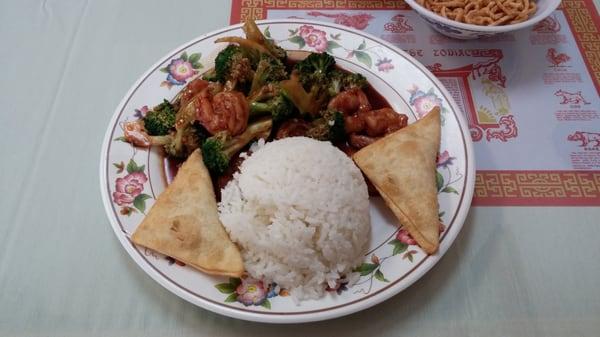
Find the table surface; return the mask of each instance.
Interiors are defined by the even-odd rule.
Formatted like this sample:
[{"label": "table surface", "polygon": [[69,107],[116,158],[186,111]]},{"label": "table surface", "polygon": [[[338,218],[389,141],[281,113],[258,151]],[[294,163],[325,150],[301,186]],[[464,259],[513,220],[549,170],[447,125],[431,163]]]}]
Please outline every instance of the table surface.
[{"label": "table surface", "polygon": [[392,299],[360,313],[329,321],[294,325],[271,325],[235,320],[195,307],[167,291],[138,268],[115,238],[104,212],[99,189],[98,165],[103,134],[116,105],[140,74],[172,48],[201,34],[228,24],[230,5],[229,1],[120,1],[116,0],[60,1],[0,1],[0,64],[4,70],[0,78],[0,159],[0,336],[291,336],[510,336],[600,336],[600,244],[600,208],[473,208],[459,237],[439,264],[414,285]]}]

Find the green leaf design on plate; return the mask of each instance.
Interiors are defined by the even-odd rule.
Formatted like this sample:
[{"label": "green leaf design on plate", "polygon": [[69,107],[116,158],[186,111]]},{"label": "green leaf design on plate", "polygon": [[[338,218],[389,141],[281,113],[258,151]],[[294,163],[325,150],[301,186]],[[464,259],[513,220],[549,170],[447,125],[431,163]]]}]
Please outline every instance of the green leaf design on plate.
[{"label": "green leaf design on plate", "polygon": [[290,36],[297,34],[298,30],[299,29],[291,30],[293,29],[288,29],[288,31],[290,34]]},{"label": "green leaf design on plate", "polygon": [[417,252],[413,250],[412,250],[407,252],[403,255],[403,259],[407,259],[411,262],[413,262],[413,254]]},{"label": "green leaf design on plate", "polygon": [[126,168],[127,172],[131,174],[131,173],[138,172],[143,172],[145,168],[145,165],[138,166],[133,159],[130,159],[129,163],[128,163]]},{"label": "green leaf design on plate", "polygon": [[393,239],[395,240],[391,240],[388,244],[389,244],[394,246],[393,250],[392,255],[396,255],[405,251],[408,247],[408,245],[407,244],[402,242],[397,239]]},{"label": "green leaf design on plate", "polygon": [[117,141],[127,142],[126,138],[123,136],[119,136],[121,137],[117,137],[112,140]]},{"label": "green leaf design on plate", "polygon": [[169,72],[168,67],[162,67],[164,68],[160,68],[159,70],[164,73],[168,73]]},{"label": "green leaf design on plate", "polygon": [[445,215],[445,212],[443,211],[441,212],[439,212],[438,217],[441,218]]},{"label": "green leaf design on plate", "polygon": [[377,269],[377,270],[374,275],[375,278],[380,281],[384,282],[388,282],[390,281],[386,279],[380,269]]},{"label": "green leaf design on plate", "polygon": [[188,61],[192,64],[197,63],[197,61],[199,61],[201,57],[201,53],[194,53],[189,56]]},{"label": "green leaf design on plate", "polygon": [[271,27],[267,26],[264,31],[263,33],[265,37],[270,38],[271,38],[271,34],[269,28]]},{"label": "green leaf design on plate", "polygon": [[360,266],[355,269],[355,271],[360,273],[361,276],[365,276],[370,274],[371,273],[379,266],[378,264],[368,263],[362,263]]},{"label": "green leaf design on plate", "polygon": [[444,179],[442,175],[438,172],[436,172],[436,182],[438,193],[441,190],[444,184]]},{"label": "green leaf design on plate", "polygon": [[363,39],[362,43],[358,46],[358,50],[362,50],[365,49],[366,45],[366,41]]},{"label": "green leaf design on plate", "polygon": [[187,51],[186,53],[185,51],[181,54],[180,58],[185,61],[189,60],[188,59]]},{"label": "green leaf design on plate", "polygon": [[298,45],[301,50],[305,45],[305,42],[303,38],[299,36],[293,36],[288,39],[291,43],[299,44]]},{"label": "green leaf design on plate", "polygon": [[133,203],[134,207],[140,211],[142,213],[146,212],[145,211],[145,200],[152,198],[150,195],[144,194],[140,194],[134,199]]},{"label": "green leaf design on plate", "polygon": [[341,46],[341,45],[334,41],[328,41],[327,44],[327,51],[330,53],[332,53],[334,48],[340,48]]},{"label": "green leaf design on plate", "polygon": [[116,173],[118,174],[122,173],[125,168],[125,166],[122,160],[120,163],[113,163],[113,166],[118,169],[117,170]]},{"label": "green leaf design on plate", "polygon": [[226,294],[230,294],[234,292],[235,291],[235,287],[230,283],[222,283],[215,285],[216,286],[214,287],[222,293]]},{"label": "green leaf design on plate", "polygon": [[235,302],[237,299],[237,295],[238,297],[237,293],[233,293],[229,295],[224,301],[224,302],[228,303]]},{"label": "green leaf design on plate", "polygon": [[340,40],[341,33],[337,33],[339,34],[330,34],[330,37],[335,40]]},{"label": "green leaf design on plate", "polygon": [[269,300],[268,299],[264,299],[266,300],[260,305],[263,307],[267,309],[271,309],[271,304]]},{"label": "green leaf design on plate", "polygon": [[354,51],[354,56],[356,57],[358,61],[364,64],[368,67],[371,68],[372,64],[372,61],[370,55],[365,52],[357,50]]},{"label": "green leaf design on plate", "polygon": [[459,194],[457,190],[454,188],[450,186],[445,187],[442,191],[442,192],[449,193],[454,193],[458,195]]},{"label": "green leaf design on plate", "polygon": [[136,172],[136,171],[138,167],[134,160],[132,159],[131,158],[126,167],[127,172],[131,174],[131,173]]},{"label": "green leaf design on plate", "polygon": [[239,278],[229,278],[229,282],[233,288],[235,290],[241,283],[241,279]]}]

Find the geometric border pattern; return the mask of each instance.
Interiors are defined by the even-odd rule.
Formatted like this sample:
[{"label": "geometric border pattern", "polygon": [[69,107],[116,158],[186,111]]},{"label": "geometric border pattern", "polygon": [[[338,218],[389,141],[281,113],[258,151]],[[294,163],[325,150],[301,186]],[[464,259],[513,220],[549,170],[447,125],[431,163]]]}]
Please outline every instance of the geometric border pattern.
[{"label": "geometric border pattern", "polygon": [[567,206],[600,206],[600,171],[485,171],[479,170],[476,175],[476,179],[473,205],[486,206],[527,206],[544,205]]}]

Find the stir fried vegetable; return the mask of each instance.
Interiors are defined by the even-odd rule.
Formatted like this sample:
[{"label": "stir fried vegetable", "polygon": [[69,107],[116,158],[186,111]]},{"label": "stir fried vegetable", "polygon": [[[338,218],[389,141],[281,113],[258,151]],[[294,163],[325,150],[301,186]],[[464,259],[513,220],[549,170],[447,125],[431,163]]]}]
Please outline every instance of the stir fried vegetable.
[{"label": "stir fried vegetable", "polygon": [[322,93],[321,89],[317,86],[313,87],[307,92],[304,88],[296,72],[293,72],[289,80],[282,81],[280,84],[282,88],[287,94],[292,103],[297,107],[300,112],[313,116],[317,116],[318,112],[326,105],[328,97]]},{"label": "stir fried vegetable", "polygon": [[124,123],[125,139],[137,147],[162,146],[168,157],[184,159],[197,149],[201,148],[205,164],[213,176],[222,176],[230,164],[230,160],[254,140],[300,136],[305,136],[324,141],[330,141],[343,149],[358,149],[406,125],[407,118],[386,107],[374,110],[364,89],[368,87],[367,79],[361,74],[347,72],[337,68],[334,57],[326,53],[312,53],[294,65],[288,64],[286,51],[277,45],[261,31],[253,21],[249,19],[243,27],[246,37],[222,37],[215,41],[230,43],[215,57],[215,66],[200,77],[191,80],[170,102],[166,100],[149,112],[143,119]]},{"label": "stir fried vegetable", "polygon": [[252,102],[250,105],[250,116],[253,117],[270,114],[274,122],[279,122],[289,118],[295,113],[296,109],[295,107],[288,97],[286,93],[281,89],[278,94],[274,97],[266,101],[260,102]]},{"label": "stir fried vegetable", "polygon": [[298,72],[301,81],[306,90],[310,90],[311,87],[316,86],[326,86],[329,81],[327,77],[331,70],[335,69],[335,59],[330,55],[326,53],[312,53],[306,58],[296,64],[295,68]]},{"label": "stir fried vegetable", "polygon": [[351,73],[343,72],[338,70],[334,70],[328,75],[329,81],[328,92],[331,97],[335,96],[341,92],[347,90],[354,88],[358,88],[362,89],[367,87],[368,83],[365,77],[358,73]]},{"label": "stir fried vegetable", "polygon": [[172,104],[165,99],[161,104],[154,108],[153,110],[149,111],[143,119],[145,128],[150,136],[154,136],[167,135],[174,126],[175,124],[175,118],[176,112]]},{"label": "stir fried vegetable", "polygon": [[267,39],[261,31],[253,20],[247,20],[242,27],[245,33],[248,40],[255,42],[260,45],[265,47],[270,55],[284,62],[287,56],[286,51],[282,48],[278,46],[271,40]]},{"label": "stir fried vegetable", "polygon": [[238,152],[253,140],[262,138],[267,139],[271,132],[272,122],[271,118],[266,118],[249,125],[245,132],[235,137],[231,137],[226,133],[219,133],[205,140],[202,146],[203,159],[206,166],[210,172],[217,174],[221,174],[227,169],[230,160],[233,155]]},{"label": "stir fried vegetable", "polygon": [[209,135],[207,131],[198,123],[194,123],[179,129],[175,132],[168,135],[158,136],[150,136],[150,141],[152,145],[163,146],[166,154],[171,157],[183,159],[190,155],[195,149],[199,148],[204,141]]},{"label": "stir fried vegetable", "polygon": [[274,58],[267,55],[263,54],[258,64],[254,74],[249,94],[249,96],[253,96],[255,94],[263,87],[269,83],[278,82],[287,78],[288,74],[284,65],[279,59]]},{"label": "stir fried vegetable", "polygon": [[256,62],[256,57],[246,49],[242,47],[234,45],[229,45],[219,53],[215,59],[215,68],[204,77],[205,80],[216,81],[220,82],[226,85],[227,88],[232,90],[237,88],[241,85],[253,82],[254,72],[253,68]]},{"label": "stir fried vegetable", "polygon": [[328,110],[323,113],[322,117],[313,121],[311,126],[306,133],[307,136],[316,139],[326,141],[330,141],[333,143],[343,142],[346,138],[344,123],[344,115],[338,111]]}]

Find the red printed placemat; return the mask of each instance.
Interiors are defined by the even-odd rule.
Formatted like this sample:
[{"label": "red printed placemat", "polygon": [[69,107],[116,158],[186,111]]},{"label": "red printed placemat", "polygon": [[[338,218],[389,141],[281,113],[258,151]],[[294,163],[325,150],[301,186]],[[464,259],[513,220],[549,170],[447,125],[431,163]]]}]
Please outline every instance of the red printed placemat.
[{"label": "red printed placemat", "polygon": [[[600,20],[592,0],[566,0],[551,16],[529,29],[476,41],[460,41],[447,38],[435,32],[402,1],[310,0],[233,0],[230,23],[237,23],[248,17],[259,19],[300,18],[333,22],[369,32],[401,48],[424,64],[444,83],[467,117],[476,152],[477,164],[476,184],[473,205],[490,206],[600,206]],[[382,71],[399,71],[386,59],[374,60]],[[427,103],[427,93],[415,93],[415,98]]]}]

